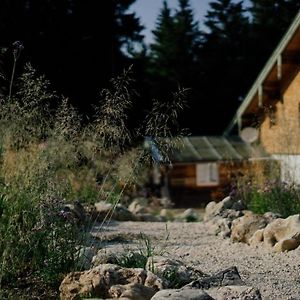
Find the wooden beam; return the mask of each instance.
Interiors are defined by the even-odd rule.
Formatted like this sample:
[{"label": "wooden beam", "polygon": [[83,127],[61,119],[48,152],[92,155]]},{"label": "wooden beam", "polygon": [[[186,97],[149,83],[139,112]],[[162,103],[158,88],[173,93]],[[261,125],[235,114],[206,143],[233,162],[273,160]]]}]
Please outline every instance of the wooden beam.
[{"label": "wooden beam", "polygon": [[280,55],[282,54],[278,55],[277,60],[277,79],[280,80],[281,80],[282,76],[282,55]]},{"label": "wooden beam", "polygon": [[263,103],[263,89],[262,85],[259,85],[258,90],[258,106],[261,107],[262,107]]}]

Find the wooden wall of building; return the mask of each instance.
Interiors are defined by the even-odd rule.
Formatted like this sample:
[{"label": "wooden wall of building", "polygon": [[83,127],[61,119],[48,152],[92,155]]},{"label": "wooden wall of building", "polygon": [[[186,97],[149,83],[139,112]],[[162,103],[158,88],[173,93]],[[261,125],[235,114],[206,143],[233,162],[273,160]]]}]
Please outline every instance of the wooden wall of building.
[{"label": "wooden wall of building", "polygon": [[196,181],[196,167],[197,163],[178,164],[174,164],[172,169],[167,174],[171,199],[177,207],[186,207],[190,206],[195,207],[204,207],[209,202],[213,200],[216,201],[220,201],[230,193],[231,186],[238,176],[241,176],[247,168],[249,162],[237,161],[222,161],[216,162],[218,165],[219,177],[219,181],[217,185],[197,186]]},{"label": "wooden wall of building", "polygon": [[282,101],[277,101],[272,109],[273,111],[266,109],[266,117],[260,127],[260,140],[261,144],[269,154],[300,154],[300,72],[298,72],[285,91],[282,98]]}]

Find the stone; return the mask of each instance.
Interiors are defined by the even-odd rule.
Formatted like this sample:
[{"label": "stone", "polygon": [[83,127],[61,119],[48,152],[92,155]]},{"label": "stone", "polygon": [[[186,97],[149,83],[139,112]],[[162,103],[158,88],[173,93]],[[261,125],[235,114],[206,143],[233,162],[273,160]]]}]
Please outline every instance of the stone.
[{"label": "stone", "polygon": [[257,246],[261,244],[263,241],[263,237],[264,229],[261,229],[257,230],[249,240],[249,245],[253,246]]},{"label": "stone", "polygon": [[80,269],[87,270],[91,268],[93,264],[92,261],[93,261],[93,257],[96,255],[97,251],[95,247],[80,247],[80,249],[76,252],[75,257],[77,257],[78,265]]},{"label": "stone", "polygon": [[223,237],[229,237],[231,232],[230,228],[231,226],[231,222],[228,220],[224,218],[220,217],[214,217],[214,218],[206,222],[205,225],[207,229],[208,233],[212,234],[213,235],[219,235]]},{"label": "stone", "polygon": [[255,288],[247,286],[225,286],[223,287],[218,287],[212,288],[206,291],[213,299],[218,300],[261,300],[262,298],[259,290]]},{"label": "stone", "polygon": [[97,254],[93,256],[92,261],[92,266],[95,267],[101,264],[118,264],[118,258],[119,260],[118,254],[115,253],[115,251],[108,249],[101,249],[99,250],[98,250]]},{"label": "stone", "polygon": [[112,286],[133,284],[135,283],[147,286],[155,291],[155,292],[163,288],[163,281],[152,273],[141,269],[123,268],[119,266],[111,264],[103,264],[87,271],[69,273],[64,279],[59,287],[61,300],[68,300],[94,296],[95,297],[110,298],[109,291]]},{"label": "stone", "polygon": [[229,268],[207,277],[201,278],[190,283],[183,288],[189,288],[206,289],[204,290],[209,289],[212,287],[217,287],[231,285],[244,285],[244,283],[241,278],[237,269],[235,266]]},{"label": "stone", "polygon": [[158,292],[150,299],[153,300],[166,300],[164,299],[173,300],[215,300],[204,291],[196,289],[167,289]]},{"label": "stone", "polygon": [[209,233],[222,236],[223,238],[228,237],[230,237],[231,233],[231,228],[233,219],[238,217],[242,215],[241,213],[236,211],[228,210],[226,215],[229,217],[227,217],[215,216],[214,218],[206,222],[205,225],[206,226]]},{"label": "stone", "polygon": [[204,218],[204,222],[208,230],[211,234],[220,235],[223,237],[229,237],[231,234],[231,229],[232,221],[240,217],[244,214],[242,210],[243,206],[241,201],[237,201],[230,197],[224,198],[220,203],[212,202],[208,203],[205,210]]},{"label": "stone", "polygon": [[134,214],[143,213],[148,213],[149,211],[148,207],[147,209],[148,204],[148,200],[146,198],[140,197],[141,198],[136,198],[132,201],[128,207],[128,210]]},{"label": "stone", "polygon": [[234,215],[236,214],[232,214],[232,211],[238,212],[242,212],[245,208],[243,202],[240,200],[236,200],[229,196],[227,197],[226,197],[221,201],[217,203],[213,201],[207,204],[206,209],[205,207],[204,221],[208,221],[216,216],[229,217],[228,214],[228,210],[231,210],[232,217],[236,216]]},{"label": "stone", "polygon": [[187,222],[191,222],[198,221],[199,216],[197,212],[197,211],[193,210],[195,209],[190,208],[188,209],[187,209],[180,215],[180,219],[182,219],[186,221]]},{"label": "stone", "polygon": [[289,251],[297,248],[300,244],[300,215],[299,214],[293,215],[285,219],[279,218],[268,224],[263,233],[263,246],[269,249],[272,249],[277,252]]},{"label": "stone", "polygon": [[200,271],[184,265],[181,261],[169,258],[162,256],[155,256],[149,258],[146,265],[146,269],[153,272],[153,271],[161,278],[165,279],[166,283],[169,288],[179,288],[192,281],[197,278],[207,276],[207,275]]},{"label": "stone", "polygon": [[120,204],[117,204],[115,207],[113,204],[103,201],[101,201],[94,204],[95,209],[93,213],[93,218],[99,221],[101,221],[108,216],[111,216],[111,220],[112,219],[119,221],[135,221],[135,218],[133,214],[126,208]]},{"label": "stone", "polygon": [[154,289],[143,285],[139,283],[129,283],[131,284],[121,285],[115,285],[110,288],[108,292],[108,293],[111,298],[116,298],[125,297],[132,300],[150,300],[152,297],[156,292]]},{"label": "stone", "polygon": [[68,212],[72,214],[72,216],[76,219],[78,224],[82,224],[85,222],[86,218],[86,212],[84,208],[81,203],[77,200],[70,204],[65,204],[63,210],[61,211],[68,213]]},{"label": "stone", "polygon": [[164,222],[166,220],[165,218],[161,216],[157,216],[149,213],[139,213],[135,215],[136,222],[137,221],[146,222]]},{"label": "stone", "polygon": [[170,217],[172,213],[170,212],[171,211],[165,208],[164,208],[160,210],[160,216],[164,218],[170,218]]},{"label": "stone", "polygon": [[230,237],[233,242],[241,242],[245,243],[250,244],[250,240],[256,231],[258,230],[266,227],[268,223],[268,221],[263,215],[255,214],[254,213],[250,211],[246,211],[244,215],[243,216],[236,219],[232,222],[231,231],[231,235]]}]

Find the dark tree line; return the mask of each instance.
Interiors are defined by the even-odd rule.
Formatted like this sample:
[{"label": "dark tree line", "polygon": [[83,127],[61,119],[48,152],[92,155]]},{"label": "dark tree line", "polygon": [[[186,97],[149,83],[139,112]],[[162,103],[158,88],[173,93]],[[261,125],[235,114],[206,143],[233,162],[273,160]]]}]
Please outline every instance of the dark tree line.
[{"label": "dark tree line", "polygon": [[127,9],[137,0],[8,0],[0,0],[0,46],[9,48],[1,59],[5,61],[3,74],[7,74],[6,81],[2,82],[2,86],[7,92],[13,58],[9,50],[15,40],[23,41],[24,47],[18,66],[20,72],[23,61],[30,61],[38,71],[46,74],[57,91],[71,98],[83,113],[89,113],[89,105],[98,101],[100,89],[107,86],[109,79],[118,74],[129,65],[133,65],[133,74],[136,80],[135,87],[139,95],[133,110],[132,126],[143,117],[143,111],[149,108],[151,99],[167,101],[178,86],[189,88],[188,99],[188,107],[180,120],[181,127],[189,127],[192,134],[218,134],[222,132],[269,56],[300,8],[300,2],[295,0],[251,0],[248,8],[243,5],[244,1],[222,0],[211,1],[205,20],[205,27],[200,27],[193,13],[189,0],[179,0],[176,10],[170,9],[164,0],[153,32],[154,40],[150,46],[144,46],[143,41],[141,20]]}]

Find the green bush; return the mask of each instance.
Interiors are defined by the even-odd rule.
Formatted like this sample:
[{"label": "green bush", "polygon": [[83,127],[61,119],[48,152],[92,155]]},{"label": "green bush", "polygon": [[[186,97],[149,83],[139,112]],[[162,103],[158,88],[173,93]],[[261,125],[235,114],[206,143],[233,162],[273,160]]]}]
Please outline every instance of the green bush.
[{"label": "green bush", "polygon": [[238,193],[246,205],[248,209],[252,210],[253,212],[262,214],[269,211],[280,214],[283,217],[287,217],[287,216],[300,213],[300,187],[294,184],[290,184],[276,180],[266,182],[262,185],[256,185],[249,182],[247,186],[239,187]]}]

